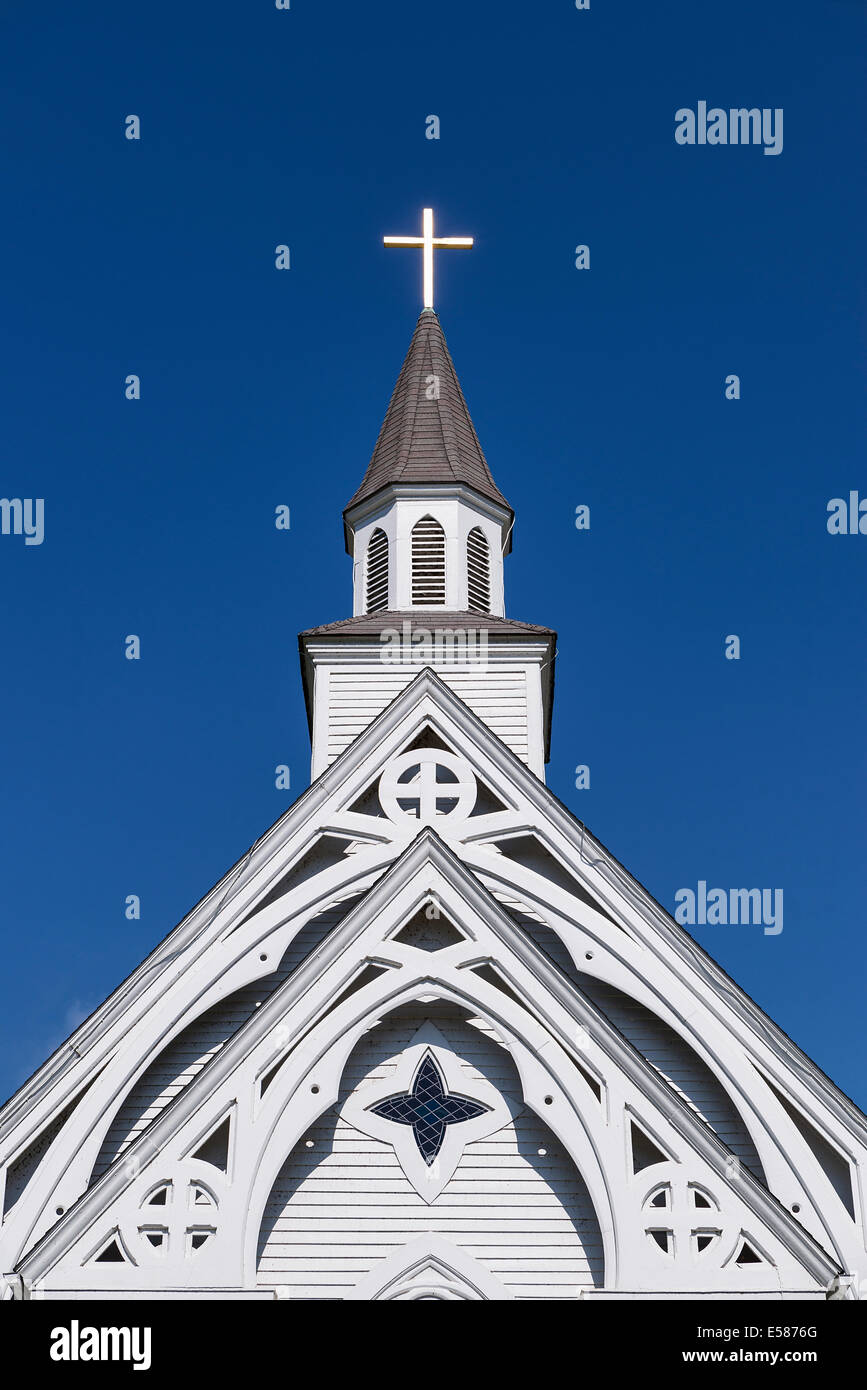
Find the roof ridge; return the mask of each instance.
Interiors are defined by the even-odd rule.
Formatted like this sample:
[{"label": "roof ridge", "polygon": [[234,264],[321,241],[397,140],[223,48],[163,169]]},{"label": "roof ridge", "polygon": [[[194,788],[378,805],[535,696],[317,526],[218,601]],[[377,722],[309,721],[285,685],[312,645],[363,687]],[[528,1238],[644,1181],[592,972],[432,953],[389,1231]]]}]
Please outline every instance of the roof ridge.
[{"label": "roof ridge", "polygon": [[[462,400],[462,394],[455,370],[443,338],[442,343],[429,337],[427,344],[431,366],[435,379],[439,381],[448,376],[452,378],[458,397]],[[435,412],[445,453],[451,469],[457,481],[456,469],[460,467],[457,437],[451,421],[441,409]],[[444,359],[443,365],[434,359],[440,355],[440,347],[442,347]]]},{"label": "roof ridge", "polygon": [[[410,420],[407,409],[404,409],[401,419],[402,428],[400,444],[398,451],[397,464],[398,472],[402,473],[409,461],[419,408],[419,396],[420,382],[412,400],[412,415]],[[398,378],[393,396],[397,393],[403,373],[403,367]],[[387,423],[388,415],[382,425],[384,431]],[[407,355],[407,362],[412,348],[412,342]],[[380,444],[377,440],[377,449]],[[372,456],[371,467],[373,462]]]}]

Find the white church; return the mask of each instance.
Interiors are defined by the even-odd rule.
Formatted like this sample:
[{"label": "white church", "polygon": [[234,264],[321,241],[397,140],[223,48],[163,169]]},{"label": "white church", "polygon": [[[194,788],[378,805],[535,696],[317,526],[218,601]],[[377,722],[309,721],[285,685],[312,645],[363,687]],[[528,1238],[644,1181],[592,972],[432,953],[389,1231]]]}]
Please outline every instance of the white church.
[{"label": "white church", "polygon": [[511,548],[513,515],[484,458],[433,304],[433,249],[471,244],[468,238],[435,238],[429,210],[420,236],[385,240],[423,250],[424,303],[367,471],[343,515],[353,566],[353,616],[302,633],[298,643],[312,739],[312,785],[0,1111],[0,1299],[442,1300],[855,1299],[864,1287],[867,1119],[545,786],[554,681],[555,633],[505,616],[504,560]]}]

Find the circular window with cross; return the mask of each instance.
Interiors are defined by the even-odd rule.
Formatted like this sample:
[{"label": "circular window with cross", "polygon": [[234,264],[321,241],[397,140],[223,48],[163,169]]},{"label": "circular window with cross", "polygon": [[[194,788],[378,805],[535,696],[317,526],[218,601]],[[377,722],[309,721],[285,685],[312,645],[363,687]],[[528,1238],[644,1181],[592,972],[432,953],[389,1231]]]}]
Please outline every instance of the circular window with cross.
[{"label": "circular window with cross", "polygon": [[140,1223],[138,1229],[141,1250],[151,1255],[164,1258],[169,1254],[176,1258],[192,1258],[215,1237],[217,1230],[218,1201],[212,1190],[203,1181],[191,1180],[186,1185],[169,1181],[162,1182],[148,1192],[140,1205]]},{"label": "circular window with cross", "polygon": [[648,1194],[643,1204],[646,1235],[664,1254],[681,1258],[704,1259],[719,1265],[729,1252],[739,1230],[722,1212],[718,1200],[705,1188],[678,1176],[670,1181],[660,1184]]},{"label": "circular window with cross", "polygon": [[456,822],[471,815],[477,796],[477,783],[469,763],[456,755],[437,749],[418,749],[401,754],[390,762],[383,773],[379,785],[379,800],[386,815],[398,825],[410,819],[418,825],[434,825],[449,817]]}]

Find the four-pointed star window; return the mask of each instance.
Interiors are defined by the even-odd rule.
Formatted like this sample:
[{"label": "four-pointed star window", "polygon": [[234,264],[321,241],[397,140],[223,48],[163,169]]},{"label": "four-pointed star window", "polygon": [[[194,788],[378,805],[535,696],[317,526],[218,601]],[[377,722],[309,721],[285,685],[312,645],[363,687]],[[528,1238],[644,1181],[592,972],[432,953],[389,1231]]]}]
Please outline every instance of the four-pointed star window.
[{"label": "four-pointed star window", "polygon": [[477,1118],[487,1112],[490,1108],[466,1097],[446,1092],[443,1079],[432,1053],[428,1052],[424,1056],[409,1093],[392,1097],[370,1108],[371,1113],[396,1123],[412,1126],[416,1144],[425,1163],[430,1167],[440,1150],[448,1125]]}]

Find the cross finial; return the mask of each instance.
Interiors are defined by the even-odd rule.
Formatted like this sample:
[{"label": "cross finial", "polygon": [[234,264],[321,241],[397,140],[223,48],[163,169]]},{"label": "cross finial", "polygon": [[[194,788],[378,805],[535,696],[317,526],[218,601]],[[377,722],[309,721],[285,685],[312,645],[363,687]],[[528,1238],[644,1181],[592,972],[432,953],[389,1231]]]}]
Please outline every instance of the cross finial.
[{"label": "cross finial", "polygon": [[423,292],[424,308],[433,310],[433,248],[471,248],[473,244],[473,237],[459,237],[435,238],[433,234],[433,210],[427,207],[423,212],[423,233],[422,237],[398,236],[387,236],[383,238],[384,246],[423,248]]}]

